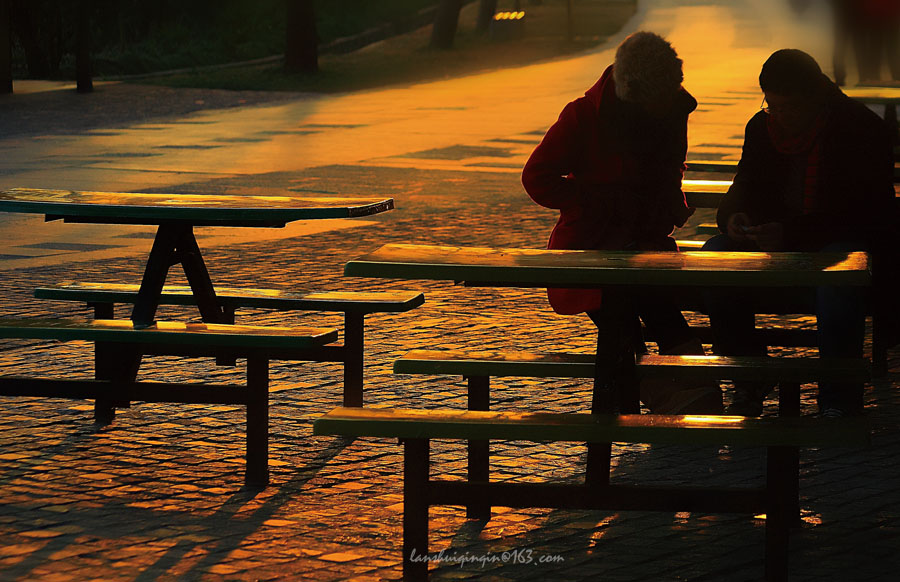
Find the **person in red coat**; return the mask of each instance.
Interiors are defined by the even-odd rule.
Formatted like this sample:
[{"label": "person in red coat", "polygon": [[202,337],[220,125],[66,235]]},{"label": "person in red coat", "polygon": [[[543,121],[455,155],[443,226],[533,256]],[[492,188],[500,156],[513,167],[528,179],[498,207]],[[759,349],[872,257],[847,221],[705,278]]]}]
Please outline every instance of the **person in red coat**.
[{"label": "person in red coat", "polygon": [[[683,87],[682,61],[667,40],[651,32],[637,32],[625,39],[617,49],[615,59],[585,95],[568,104],[528,160],[522,174],[523,187],[538,205],[559,210],[560,216],[550,236],[548,249],[586,249],[678,251],[671,231],[684,224],[693,211],[687,205],[681,187],[687,147],[687,120],[698,103]],[[686,323],[677,305],[661,291],[638,293],[635,308],[663,354],[703,354],[703,348]],[[721,394],[718,388],[650,385],[641,385],[641,398],[654,413],[712,413],[721,411]],[[568,315],[587,313],[599,327],[598,314],[604,295],[615,292],[610,289],[553,289],[548,290],[550,304],[557,313]]]}]

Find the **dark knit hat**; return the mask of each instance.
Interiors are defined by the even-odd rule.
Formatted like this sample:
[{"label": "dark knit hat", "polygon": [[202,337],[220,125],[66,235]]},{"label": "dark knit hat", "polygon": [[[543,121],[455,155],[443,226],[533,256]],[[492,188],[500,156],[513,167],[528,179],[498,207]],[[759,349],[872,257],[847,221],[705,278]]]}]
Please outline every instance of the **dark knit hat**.
[{"label": "dark knit hat", "polygon": [[825,88],[830,81],[823,73],[819,65],[812,56],[800,50],[794,49],[781,49],[772,54],[763,65],[759,78],[759,84],[763,91],[787,96],[798,95],[810,95],[819,92]]}]

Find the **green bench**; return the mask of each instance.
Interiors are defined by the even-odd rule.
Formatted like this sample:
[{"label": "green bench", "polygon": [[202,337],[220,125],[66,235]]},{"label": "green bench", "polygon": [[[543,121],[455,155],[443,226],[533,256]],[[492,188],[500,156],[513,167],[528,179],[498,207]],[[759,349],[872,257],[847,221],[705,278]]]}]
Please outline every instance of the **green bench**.
[{"label": "green bench", "polygon": [[[705,173],[724,173],[735,174],[737,171],[738,161],[707,160],[685,161],[686,171],[690,172]],[[894,168],[894,182],[900,181],[900,164],[895,163]],[[895,159],[899,157],[898,148],[895,147]]]},{"label": "green bench", "polygon": [[[294,327],[270,327],[195,323],[155,322],[149,327],[135,328],[131,320],[11,319],[0,319],[0,339],[35,339],[64,341],[81,340],[95,343],[95,379],[40,378],[9,375],[0,376],[0,396],[54,397],[95,400],[95,420],[102,423],[112,422],[116,407],[128,407],[131,401],[242,405],[246,407],[246,484],[261,487],[268,483],[268,409],[269,361],[303,350],[319,347],[337,340],[337,329]],[[247,386],[219,384],[171,383],[135,381],[141,354],[247,358]]]},{"label": "green bench", "polygon": [[[791,464],[797,447],[866,446],[871,436],[865,418],[838,419],[771,417],[766,418],[665,416],[659,415],[525,414],[507,412],[338,408],[314,421],[313,434],[349,437],[381,437],[400,438],[404,448],[403,574],[406,580],[427,580],[429,507],[434,505],[530,507],[545,507],[565,509],[678,511],[766,514],[765,575],[769,581],[784,581],[788,578],[789,532],[793,520],[798,477]],[[629,443],[754,446],[767,447],[767,467],[763,486],[734,488],[658,487],[609,483],[609,475],[587,475],[583,484],[492,482],[486,477],[467,481],[430,478],[430,439],[560,441],[598,443],[625,442]]]},{"label": "green bench", "polygon": [[[344,313],[344,336],[342,345],[319,346],[301,351],[285,359],[312,361],[342,362],[344,366],[343,406],[363,406],[364,320],[367,314],[389,312],[405,312],[424,304],[424,295],[420,292],[406,291],[353,292],[335,291],[313,292],[292,292],[280,290],[224,287],[216,289],[216,295],[230,322],[234,322],[235,311],[240,308],[260,308],[278,310],[308,310]],[[85,302],[94,309],[96,319],[113,319],[115,303],[134,304],[138,293],[139,285],[66,281],[54,286],[37,288],[34,293],[36,298]],[[166,286],[160,297],[160,304],[175,305],[195,305],[195,299],[189,286]]]},{"label": "green bench", "polygon": [[[744,381],[753,380],[792,383],[816,382],[825,379],[837,381],[868,381],[872,375],[867,360],[835,358],[825,359],[804,357],[784,358],[705,356],[683,356],[643,354],[636,358],[635,371],[638,378],[688,378],[702,382],[720,380]],[[427,374],[460,375],[471,379],[480,377],[488,387],[490,377],[528,377],[595,378],[595,354],[446,350],[412,350],[394,362],[393,372],[399,374]]]},{"label": "green bench", "polygon": [[[869,363],[861,359],[778,358],[703,356],[666,356],[643,354],[636,359],[634,370],[636,378],[688,379],[703,383],[707,382],[753,380],[779,383],[779,409],[784,416],[799,416],[799,384],[827,379],[838,381],[868,381],[871,375]],[[442,350],[413,350],[394,362],[393,373],[414,375],[419,374],[464,376],[467,384],[468,409],[484,411],[490,409],[490,383],[492,377],[578,378],[591,379],[595,377],[595,355],[589,354]],[[474,478],[487,479],[489,456],[488,442],[474,441],[468,444],[469,459],[468,472]],[[472,506],[466,509],[469,517],[483,517],[491,512],[487,506]],[[637,394],[625,400],[637,401]]]}]

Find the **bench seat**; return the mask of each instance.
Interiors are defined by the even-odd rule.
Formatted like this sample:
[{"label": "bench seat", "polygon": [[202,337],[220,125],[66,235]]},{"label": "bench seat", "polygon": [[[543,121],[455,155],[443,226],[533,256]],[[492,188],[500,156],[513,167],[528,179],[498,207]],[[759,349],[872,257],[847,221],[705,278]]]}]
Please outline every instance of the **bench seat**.
[{"label": "bench seat", "polygon": [[[379,312],[405,312],[424,304],[424,296],[421,292],[403,291],[359,292],[333,291],[311,292],[277,290],[273,289],[216,287],[216,296],[222,305],[233,309],[245,307],[281,310],[312,310],[332,312],[374,313]],[[38,299],[72,300],[90,303],[111,304],[119,303],[133,304],[137,297],[139,285],[91,282],[64,281],[57,285],[35,288],[34,295]],[[195,299],[189,286],[166,285],[163,290],[160,299],[160,304],[177,305],[195,305]]]},{"label": "bench seat", "polygon": [[[795,382],[810,382],[825,379],[840,381],[868,381],[871,375],[870,365],[865,360],[836,358],[826,359],[802,357],[792,358],[731,357],[719,356],[680,356],[644,354],[636,358],[636,371],[639,377],[687,377],[701,381],[716,380],[753,380]],[[393,372],[405,374],[441,374],[471,376],[502,376],[594,378],[595,354],[449,350],[412,350],[394,362]]]},{"label": "bench seat", "polygon": [[[784,418],[704,417],[651,415],[598,415],[575,413],[523,413],[472,411],[338,408],[314,421],[313,434],[349,437],[391,437],[404,441],[404,468],[403,567],[405,580],[427,580],[427,561],[413,558],[428,555],[428,508],[433,505],[462,505],[485,504],[489,506],[571,508],[597,510],[637,510],[766,513],[766,579],[788,580],[788,541],[798,477],[790,468],[796,447],[866,446],[870,441],[870,430],[865,419]],[[487,474],[467,481],[433,479],[430,474],[430,439],[501,440],[611,442],[760,446],[767,447],[767,467],[763,486],[734,488],[658,487],[613,484],[588,478],[581,484],[491,482]]]},{"label": "bench seat", "polygon": [[[116,407],[128,407],[132,401],[220,404],[237,404],[247,406],[245,483],[254,486],[265,486],[268,482],[268,418],[269,360],[301,350],[316,349],[337,339],[337,330],[307,327],[272,327],[193,323],[157,322],[145,327],[137,327],[128,320],[0,319],[0,339],[36,339],[66,341],[81,340],[95,343],[95,379],[37,378],[11,374],[0,376],[0,396],[56,397],[95,400],[95,421],[106,424],[113,420]],[[146,382],[135,380],[142,354],[152,354],[247,358],[247,386],[215,384]]]},{"label": "bench seat", "polygon": [[[368,292],[326,291],[318,292],[288,291],[272,289],[220,287],[216,289],[216,294],[230,323],[234,323],[235,311],[240,308],[255,308],[279,310],[306,310],[344,313],[343,344],[331,345],[301,354],[297,359],[312,361],[342,362],[344,367],[343,406],[363,406],[364,332],[365,316],[374,313],[402,313],[424,304],[424,294],[416,291],[384,291]],[[139,285],[95,282],[65,281],[56,285],[36,288],[34,292],[35,298],[55,300],[82,301],[94,308],[94,316],[99,319],[113,319],[115,303],[133,304],[138,296]],[[172,305],[192,305],[196,303],[190,287],[171,285],[164,287],[159,304]],[[281,359],[290,359],[289,354],[284,354]]]},{"label": "bench seat", "polygon": [[761,417],[668,415],[564,413],[526,413],[520,412],[361,408],[336,408],[315,420],[313,433],[319,435],[361,436],[413,439],[507,440],[593,442],[614,442],[664,444],[814,447],[865,446],[871,443],[868,422],[863,417],[852,417],[835,423],[816,417]]},{"label": "bench seat", "polygon": [[236,347],[248,350],[280,350],[317,347],[337,340],[337,331],[333,329],[305,327],[284,327],[173,322],[156,321],[149,326],[141,327],[128,320],[76,319],[30,319],[0,319],[0,338],[47,339],[64,341],[75,340],[161,345],[194,345],[211,349]]}]

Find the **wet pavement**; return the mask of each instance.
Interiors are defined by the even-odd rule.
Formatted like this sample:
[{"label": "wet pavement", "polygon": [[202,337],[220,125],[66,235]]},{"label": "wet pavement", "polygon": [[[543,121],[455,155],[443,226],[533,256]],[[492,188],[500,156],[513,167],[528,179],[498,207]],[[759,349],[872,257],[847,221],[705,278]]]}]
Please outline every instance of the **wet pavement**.
[{"label": "wet pavement", "polygon": [[[283,229],[208,229],[199,240],[216,284],[295,289],[417,289],[426,292],[426,304],[406,314],[369,316],[366,323],[366,404],[376,406],[465,408],[465,386],[461,378],[392,375],[391,362],[410,349],[428,347],[590,352],[595,339],[588,318],[554,316],[540,290],[463,288],[437,282],[348,279],[342,276],[342,263],[388,242],[542,247],[556,215],[529,202],[517,179],[524,160],[565,103],[588,87],[608,62],[621,35],[600,51],[568,59],[440,82],[328,97],[304,95],[244,96],[213,91],[177,90],[166,100],[153,87],[102,85],[92,97],[119,112],[104,121],[105,105],[86,109],[71,104],[86,97],[63,91],[16,94],[0,105],[22,115],[0,117],[0,186],[147,191],[382,195],[395,197],[397,210],[313,232],[315,224]],[[387,439],[341,439],[311,436],[311,421],[341,403],[342,377],[336,363],[275,363],[272,367],[270,461],[272,484],[262,492],[243,488],[244,412],[238,407],[141,403],[121,412],[109,428],[93,426],[90,402],[28,398],[0,399],[0,580],[375,580],[400,578],[402,457],[398,443]],[[433,578],[490,580],[713,581],[762,579],[764,520],[745,515],[496,509],[490,522],[466,521],[458,508],[432,508],[431,550],[490,557],[511,549],[532,552],[534,564],[440,565]],[[867,387],[867,408],[875,431],[871,448],[806,451],[801,455],[803,524],[792,532],[791,580],[900,580],[900,398],[896,390],[900,358],[892,351],[889,376]],[[744,123],[760,105],[755,79],[764,57],[780,46],[806,46],[826,64],[822,21],[794,22],[778,0],[669,1],[644,2],[624,32],[647,28],[667,34],[685,61],[686,85],[702,103],[690,122],[690,157],[738,158]],[[87,316],[84,306],[32,299],[33,287],[65,279],[136,283],[149,247],[149,231],[136,227],[80,227],[9,215],[1,217],[0,256],[4,284],[0,316]],[[744,484],[760,480],[761,449],[629,445],[615,448],[614,480],[667,483]],[[578,480],[586,453],[583,445],[500,442],[492,447],[495,478]],[[584,411],[591,391],[588,381],[516,378],[493,382],[493,409]],[[3,373],[90,378],[91,345],[6,341],[0,349]],[[148,358],[139,378],[147,380],[241,382],[246,366],[220,367],[205,359]],[[245,310],[237,316],[243,323],[341,325],[339,315]],[[460,443],[442,441],[434,446],[435,473],[463,478],[466,452]],[[13,100],[38,95],[70,121],[32,119]],[[163,308],[159,318],[197,318],[191,309]],[[813,388],[805,387],[802,411],[814,414]]]}]

